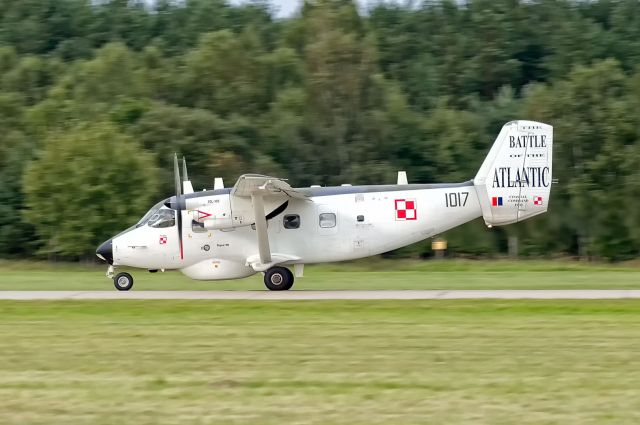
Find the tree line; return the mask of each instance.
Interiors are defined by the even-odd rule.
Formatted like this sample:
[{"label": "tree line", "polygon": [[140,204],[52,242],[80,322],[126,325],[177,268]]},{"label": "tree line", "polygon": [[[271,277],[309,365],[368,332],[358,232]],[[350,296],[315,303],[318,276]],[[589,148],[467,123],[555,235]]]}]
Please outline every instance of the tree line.
[{"label": "tree line", "polygon": [[[293,186],[394,183],[396,170],[407,170],[410,182],[452,182],[472,179],[504,122],[520,118],[544,121],[555,127],[554,176],[560,182],[553,187],[549,213],[518,225],[487,230],[479,220],[447,233],[450,250],[458,255],[505,254],[510,237],[518,237],[521,256],[572,256],[618,260],[637,256],[640,251],[640,73],[640,4],[636,1],[504,0],[430,1],[404,6],[382,3],[361,14],[352,0],[307,0],[295,17],[274,20],[268,1],[232,6],[222,0],[95,1],[85,0],[0,0],[0,256],[77,259],[90,256],[98,243],[135,222],[154,203],[172,193],[172,153],[187,156],[190,176],[197,188],[212,188],[214,176],[222,176],[229,185],[245,171],[288,177]],[[420,243],[394,255],[430,255],[429,243]]]}]

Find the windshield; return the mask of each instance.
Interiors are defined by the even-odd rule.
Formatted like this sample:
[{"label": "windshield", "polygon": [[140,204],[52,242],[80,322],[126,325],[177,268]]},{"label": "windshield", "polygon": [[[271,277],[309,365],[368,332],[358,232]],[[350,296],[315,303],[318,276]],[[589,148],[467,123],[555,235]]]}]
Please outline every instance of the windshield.
[{"label": "windshield", "polygon": [[157,213],[160,208],[164,205],[165,200],[163,200],[154,205],[140,220],[136,225],[136,227],[139,227],[143,225],[148,221],[150,217]]},{"label": "windshield", "polygon": [[175,212],[171,209],[162,208],[152,215],[148,222],[148,226],[156,228],[162,228],[171,227],[175,225]]}]

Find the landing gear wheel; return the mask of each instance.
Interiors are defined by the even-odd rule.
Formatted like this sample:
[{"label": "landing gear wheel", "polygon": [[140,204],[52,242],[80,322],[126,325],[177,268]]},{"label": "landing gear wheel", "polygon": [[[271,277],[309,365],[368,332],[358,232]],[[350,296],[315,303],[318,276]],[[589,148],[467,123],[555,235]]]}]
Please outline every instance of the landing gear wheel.
[{"label": "landing gear wheel", "polygon": [[133,278],[130,274],[125,272],[121,272],[116,275],[113,279],[115,288],[120,291],[129,291],[132,287],[134,282]]},{"label": "landing gear wheel", "polygon": [[288,269],[284,267],[274,267],[267,270],[264,275],[264,282],[266,286],[270,290],[274,291],[289,290],[293,286],[294,280],[294,276],[292,272]]}]

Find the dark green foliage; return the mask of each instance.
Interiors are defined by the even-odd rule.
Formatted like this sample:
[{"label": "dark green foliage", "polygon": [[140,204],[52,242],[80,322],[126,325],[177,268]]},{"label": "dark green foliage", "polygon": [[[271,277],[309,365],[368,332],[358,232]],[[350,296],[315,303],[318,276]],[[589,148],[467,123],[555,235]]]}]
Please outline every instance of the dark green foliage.
[{"label": "dark green foliage", "polygon": [[[392,183],[397,170],[407,170],[411,183],[471,180],[504,122],[520,118],[541,120],[556,126],[554,174],[561,182],[554,189],[549,214],[517,225],[489,231],[478,221],[447,233],[454,255],[506,254],[509,238],[517,237],[520,256],[576,255],[620,260],[640,253],[640,75],[640,9],[636,1],[524,1],[520,0],[426,1],[409,8],[380,2],[363,16],[351,0],[306,0],[298,16],[274,21],[268,2],[258,1],[237,8],[221,0],[96,1],[82,0],[0,0],[0,256],[26,256],[38,252],[78,258],[91,253],[95,244],[130,223],[155,200],[172,193],[171,160],[173,152],[187,156],[195,187],[212,187],[214,177],[223,176],[228,186],[242,172],[263,172],[289,178],[294,185]],[[428,241],[394,254],[431,256]],[[74,199],[50,195],[51,184],[77,195]],[[120,183],[109,188],[103,183],[105,173]],[[125,169],[132,178],[116,180]]]},{"label": "dark green foliage", "polygon": [[153,155],[142,151],[131,137],[119,133],[112,124],[81,124],[49,135],[35,159],[26,167],[23,184],[26,197],[25,219],[35,228],[37,234],[43,242],[41,253],[77,258],[94,250],[96,245],[136,222],[155,200],[158,178]]},{"label": "dark green foliage", "polygon": [[27,223],[22,214],[25,202],[22,184],[22,176],[25,165],[31,159],[33,148],[20,131],[15,130],[1,135],[0,140],[8,145],[7,154],[3,158],[3,163],[0,169],[0,257],[21,256],[30,254],[39,245],[34,235],[34,228]]}]

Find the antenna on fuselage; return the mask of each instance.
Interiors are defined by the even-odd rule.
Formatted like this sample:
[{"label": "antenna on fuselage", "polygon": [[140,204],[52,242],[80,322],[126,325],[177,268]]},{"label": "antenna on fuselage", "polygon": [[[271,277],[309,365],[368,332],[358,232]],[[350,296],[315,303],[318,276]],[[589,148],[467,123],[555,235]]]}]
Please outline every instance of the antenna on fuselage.
[{"label": "antenna on fuselage", "polygon": [[408,181],[406,171],[398,171],[397,180],[397,185],[407,185],[408,183]]}]

